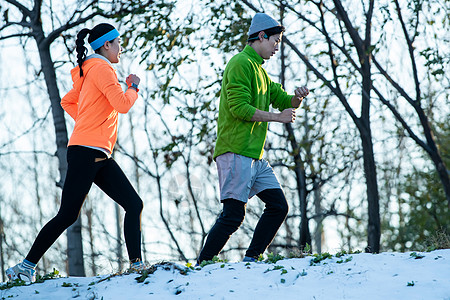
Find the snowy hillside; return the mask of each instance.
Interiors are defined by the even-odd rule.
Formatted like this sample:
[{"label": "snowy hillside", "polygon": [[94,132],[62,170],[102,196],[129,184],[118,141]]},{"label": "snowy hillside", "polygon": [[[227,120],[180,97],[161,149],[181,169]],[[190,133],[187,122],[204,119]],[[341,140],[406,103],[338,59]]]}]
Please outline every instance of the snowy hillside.
[{"label": "snowy hillside", "polygon": [[3,284],[0,294],[0,299],[100,299],[162,299],[278,299],[282,300],[295,299],[313,299],[317,300],[342,299],[368,300],[373,299],[394,300],[399,299],[450,300],[450,249],[428,252],[365,254],[365,253],[345,255],[321,256],[279,260],[274,263],[263,262],[253,263],[229,263],[217,262],[194,270],[185,266],[166,263],[151,266],[148,270],[148,274],[137,274],[107,275],[85,278],[62,278],[46,280],[42,283],[8,288]]}]

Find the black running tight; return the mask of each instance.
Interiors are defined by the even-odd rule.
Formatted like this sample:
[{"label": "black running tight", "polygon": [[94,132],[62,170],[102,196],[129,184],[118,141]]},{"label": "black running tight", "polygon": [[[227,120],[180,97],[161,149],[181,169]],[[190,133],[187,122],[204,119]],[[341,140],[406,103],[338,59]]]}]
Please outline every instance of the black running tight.
[{"label": "black running tight", "polygon": [[[265,209],[255,229],[252,240],[246,252],[245,256],[252,257],[257,257],[265,251],[272,241],[281,225],[284,221],[288,212],[288,205],[282,189],[265,189],[257,195],[265,204]],[[198,262],[210,260],[220,252],[230,237],[241,225],[245,217],[246,203],[233,199],[228,199],[223,201],[223,210],[215,224],[210,231],[204,246],[198,258]]]},{"label": "black running tight", "polygon": [[126,245],[130,261],[133,262],[141,259],[141,214],[144,204],[123,172],[114,159],[108,157],[101,151],[81,146],[69,146],[67,154],[68,168],[62,195],[60,208],[56,216],[52,219],[42,228],[35,241],[26,258],[30,262],[37,263],[48,249],[65,230],[77,220],[82,206],[87,195],[93,183],[94,183],[125,210],[124,233]]}]

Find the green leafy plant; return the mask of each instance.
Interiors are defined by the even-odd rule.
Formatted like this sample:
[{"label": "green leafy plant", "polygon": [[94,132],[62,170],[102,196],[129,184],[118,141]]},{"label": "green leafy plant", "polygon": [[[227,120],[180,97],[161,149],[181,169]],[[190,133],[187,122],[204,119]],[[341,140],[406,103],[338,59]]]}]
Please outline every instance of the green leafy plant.
[{"label": "green leafy plant", "polygon": [[[191,265],[185,267],[181,267],[173,263],[169,262],[162,262],[153,265],[142,270],[138,272],[141,275],[135,278],[135,279],[138,283],[142,283],[146,284],[149,282],[145,280],[158,269],[162,269],[167,271],[171,270],[175,270],[180,272],[180,274],[185,275],[191,270]],[[96,283],[100,282],[121,274],[116,274],[111,276],[110,276],[101,280]]]},{"label": "green leafy plant", "polygon": [[147,270],[143,270],[141,274],[142,275],[135,278],[136,279],[138,283],[142,283],[143,282],[148,278],[149,272]]},{"label": "green leafy plant", "polygon": [[311,247],[307,242],[306,245],[303,250],[303,252],[307,253],[311,253]]},{"label": "green leafy plant", "polygon": [[277,261],[285,259],[285,257],[279,254],[273,254],[273,252],[272,252],[267,255],[267,259],[264,261],[267,263],[276,263]]},{"label": "green leafy plant", "polygon": [[73,285],[74,284],[70,283],[63,282],[62,287],[72,287]]},{"label": "green leafy plant", "polygon": [[263,272],[266,273],[271,271],[280,270],[281,270],[281,275],[288,273],[288,272],[285,268],[284,266],[278,265],[276,266],[274,266],[273,269],[268,268],[268,269]]},{"label": "green leafy plant", "polygon": [[26,282],[22,280],[17,279],[15,280],[6,282],[6,283],[0,286],[0,290],[4,290],[9,289],[16,286],[23,286],[28,284]]},{"label": "green leafy plant", "polygon": [[[54,268],[52,272],[43,276],[38,275],[37,274],[35,283],[41,283],[45,281],[45,280],[58,278],[60,277],[59,272],[59,271]],[[22,286],[32,284],[26,282],[22,280],[16,279],[17,280],[9,281],[1,286],[0,284],[0,290],[4,290],[9,289],[16,286]]]},{"label": "green leafy plant", "polygon": [[335,257],[339,258],[343,256],[348,254],[347,251],[343,250],[341,251],[336,253],[335,256]]},{"label": "green leafy plant", "polygon": [[57,269],[53,268],[53,271],[49,273],[44,275],[44,276],[37,275],[35,283],[42,283],[46,280],[52,279],[59,278],[61,277],[59,271]]},{"label": "green leafy plant", "polygon": [[310,266],[314,266],[318,265],[318,264],[326,259],[331,259],[332,257],[331,253],[325,252],[321,254],[316,254],[312,255],[315,257],[310,261]]},{"label": "green leafy plant", "polygon": [[223,263],[224,261],[224,263],[228,262],[227,260],[223,260],[218,257],[219,256],[214,256],[212,260],[204,261],[203,260],[200,264],[200,268],[201,266],[202,268],[207,265],[213,264],[221,262]]},{"label": "green leafy plant", "polygon": [[[182,273],[184,275],[188,274],[189,271],[192,271],[196,269],[193,265],[192,263],[186,263],[185,267],[186,265],[186,267]],[[200,269],[202,268],[197,268]]]},{"label": "green leafy plant", "polygon": [[185,267],[186,266],[188,268],[193,270],[194,268],[193,264],[191,263],[186,263]]},{"label": "green leafy plant", "polygon": [[352,261],[353,257],[351,256],[349,256],[349,257],[345,259],[346,260],[341,259],[337,261],[335,262],[339,264],[343,263],[346,263]]},{"label": "green leafy plant", "polygon": [[289,252],[288,257],[289,258],[303,258],[311,255],[311,246],[307,243],[305,247],[301,249],[295,249]]}]

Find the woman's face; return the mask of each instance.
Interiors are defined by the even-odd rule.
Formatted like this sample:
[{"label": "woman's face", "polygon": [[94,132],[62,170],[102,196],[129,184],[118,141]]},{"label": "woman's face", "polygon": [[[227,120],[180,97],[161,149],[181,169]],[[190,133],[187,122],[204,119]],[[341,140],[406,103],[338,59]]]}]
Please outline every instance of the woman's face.
[{"label": "woman's face", "polygon": [[120,60],[120,56],[123,49],[122,49],[121,45],[121,41],[120,37],[116,37],[112,42],[109,41],[105,42],[104,49],[105,51],[104,56],[112,63],[118,63]]}]

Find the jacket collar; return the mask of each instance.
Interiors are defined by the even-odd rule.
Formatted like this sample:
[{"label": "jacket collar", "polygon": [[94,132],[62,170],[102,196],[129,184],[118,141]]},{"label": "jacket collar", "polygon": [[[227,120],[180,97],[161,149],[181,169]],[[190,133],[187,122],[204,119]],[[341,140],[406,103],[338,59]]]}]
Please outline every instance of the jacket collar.
[{"label": "jacket collar", "polygon": [[102,59],[107,62],[108,62],[108,64],[112,66],[111,62],[105,57],[99,54],[95,53],[93,54],[92,54],[87,57],[86,56],[86,60],[93,58],[98,58]]},{"label": "jacket collar", "polygon": [[264,59],[249,45],[246,45],[243,51],[244,52],[248,55],[249,55],[251,59],[261,65],[264,63]]}]

